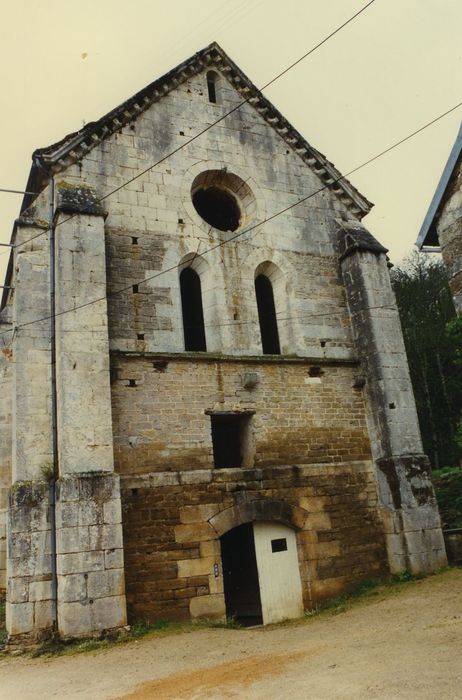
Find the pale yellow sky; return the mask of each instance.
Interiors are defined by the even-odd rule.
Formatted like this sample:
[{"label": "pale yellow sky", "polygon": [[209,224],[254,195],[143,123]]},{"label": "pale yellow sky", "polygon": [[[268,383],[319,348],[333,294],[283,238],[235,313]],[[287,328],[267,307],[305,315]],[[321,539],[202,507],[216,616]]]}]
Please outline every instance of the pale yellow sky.
[{"label": "pale yellow sky", "polygon": [[[215,39],[258,87],[268,81],[367,3],[363,0],[203,0],[199,4],[186,0],[78,0],[1,0],[3,34],[0,42],[1,108],[0,187],[19,189],[25,188],[33,149],[51,144],[90,121],[95,120],[172,67]],[[264,92],[267,97],[307,139],[345,173],[462,100],[462,0],[376,0],[358,19]],[[409,142],[351,177],[352,181],[376,206],[363,222],[390,251],[391,258],[397,262],[412,247],[462,119],[461,108]],[[7,242],[21,203],[21,196],[0,193],[0,242]],[[0,275],[3,279],[8,255],[0,247]]]}]

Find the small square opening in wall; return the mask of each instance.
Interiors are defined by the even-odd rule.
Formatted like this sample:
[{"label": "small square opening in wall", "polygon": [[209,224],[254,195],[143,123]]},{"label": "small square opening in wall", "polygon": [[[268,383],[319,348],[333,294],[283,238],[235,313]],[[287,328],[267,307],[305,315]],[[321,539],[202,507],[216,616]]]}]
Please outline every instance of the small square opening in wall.
[{"label": "small square opening in wall", "polygon": [[210,414],[214,464],[215,468],[231,468],[250,467],[253,463],[253,456],[250,442],[250,424],[251,414],[226,412]]},{"label": "small square opening in wall", "polygon": [[285,538],[278,538],[280,539],[275,539],[271,540],[271,548],[273,553],[281,552],[283,551],[287,551],[287,539]]}]

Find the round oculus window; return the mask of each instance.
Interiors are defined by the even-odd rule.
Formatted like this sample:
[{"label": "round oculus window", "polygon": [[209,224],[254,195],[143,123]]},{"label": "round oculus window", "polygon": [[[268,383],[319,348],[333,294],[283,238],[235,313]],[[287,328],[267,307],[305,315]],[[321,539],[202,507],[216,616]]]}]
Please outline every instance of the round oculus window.
[{"label": "round oculus window", "polygon": [[239,226],[240,220],[240,210],[237,202],[234,196],[224,189],[214,186],[198,188],[191,198],[198,214],[210,225],[222,231],[236,231]]},{"label": "round oculus window", "polygon": [[254,195],[244,180],[237,176],[224,170],[211,170],[203,172],[194,179],[191,189],[192,202],[197,213],[209,225],[221,231],[228,232],[233,232],[249,220],[254,213],[256,204]]}]

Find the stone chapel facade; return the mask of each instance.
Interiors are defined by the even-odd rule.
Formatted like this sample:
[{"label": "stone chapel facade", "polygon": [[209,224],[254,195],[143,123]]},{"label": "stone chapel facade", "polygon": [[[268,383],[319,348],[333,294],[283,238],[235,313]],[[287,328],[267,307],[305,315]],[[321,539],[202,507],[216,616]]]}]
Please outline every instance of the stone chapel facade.
[{"label": "stone chapel facade", "polygon": [[[47,148],[35,152],[27,190],[40,193],[26,198],[13,230],[12,251],[0,317],[0,486],[7,535],[0,553],[1,582],[7,585],[7,625],[11,643],[38,639],[56,629],[62,637],[83,636],[117,628],[135,619],[239,618],[245,625],[291,618],[367,578],[401,570],[430,571],[446,563],[439,516],[420,435],[398,315],[389,279],[386,251],[360,223],[372,205],[289,124],[217,45],[212,44],[102,118]],[[54,225],[54,251],[56,388],[52,383],[50,300],[50,211]]]}]

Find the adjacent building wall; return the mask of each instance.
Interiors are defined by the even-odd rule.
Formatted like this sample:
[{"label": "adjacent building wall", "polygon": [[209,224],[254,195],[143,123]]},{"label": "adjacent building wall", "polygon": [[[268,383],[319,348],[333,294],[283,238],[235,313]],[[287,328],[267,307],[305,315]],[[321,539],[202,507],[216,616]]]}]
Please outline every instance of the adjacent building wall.
[{"label": "adjacent building wall", "polygon": [[12,411],[11,407],[12,395],[13,365],[13,354],[11,346],[12,333],[7,331],[11,324],[6,313],[2,313],[0,317],[2,321],[0,325],[0,456],[0,598],[4,597],[6,589],[6,552],[7,548],[6,529],[8,494],[11,483],[12,426]]},{"label": "adjacent building wall", "polygon": [[448,273],[449,283],[457,314],[462,316],[462,160],[460,160],[454,178],[451,182],[451,187],[437,221],[437,232],[443,259]]}]

